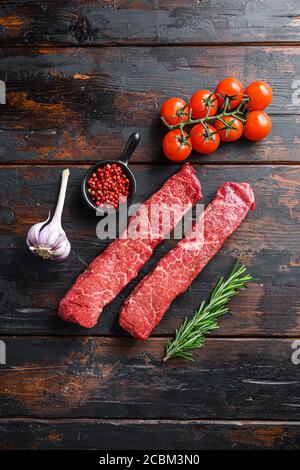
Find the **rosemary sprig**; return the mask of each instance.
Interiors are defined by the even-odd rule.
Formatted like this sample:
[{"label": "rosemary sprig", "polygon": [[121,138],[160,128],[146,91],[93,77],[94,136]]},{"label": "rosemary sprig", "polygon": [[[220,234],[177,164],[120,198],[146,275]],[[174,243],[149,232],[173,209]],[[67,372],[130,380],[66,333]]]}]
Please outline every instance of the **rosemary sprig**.
[{"label": "rosemary sprig", "polygon": [[198,310],[191,319],[186,318],[178,329],[176,330],[174,339],[169,341],[166,346],[166,354],[163,360],[166,361],[171,358],[180,357],[194,361],[191,350],[203,346],[205,339],[205,334],[210,331],[218,328],[217,318],[229,311],[229,307],[225,305],[238,291],[244,288],[247,283],[254,280],[252,276],[246,273],[246,267],[242,264],[238,260],[233,269],[226,280],[222,277],[218,281],[208,301],[203,301]]}]

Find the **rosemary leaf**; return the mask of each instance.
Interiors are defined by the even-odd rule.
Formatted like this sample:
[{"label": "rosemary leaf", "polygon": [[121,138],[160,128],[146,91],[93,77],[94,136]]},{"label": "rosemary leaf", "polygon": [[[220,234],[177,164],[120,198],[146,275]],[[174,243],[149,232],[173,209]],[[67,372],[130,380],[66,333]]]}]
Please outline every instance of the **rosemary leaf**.
[{"label": "rosemary leaf", "polygon": [[210,331],[218,328],[217,319],[222,315],[229,311],[229,307],[226,305],[233,296],[237,294],[239,290],[243,289],[247,283],[254,280],[246,271],[246,267],[242,264],[238,260],[233,269],[225,281],[222,276],[215,286],[208,301],[203,301],[198,310],[191,318],[185,318],[180,327],[176,330],[174,339],[169,341],[166,345],[166,354],[163,360],[166,361],[171,358],[180,357],[194,361],[191,350],[202,347],[205,340],[205,334]]}]

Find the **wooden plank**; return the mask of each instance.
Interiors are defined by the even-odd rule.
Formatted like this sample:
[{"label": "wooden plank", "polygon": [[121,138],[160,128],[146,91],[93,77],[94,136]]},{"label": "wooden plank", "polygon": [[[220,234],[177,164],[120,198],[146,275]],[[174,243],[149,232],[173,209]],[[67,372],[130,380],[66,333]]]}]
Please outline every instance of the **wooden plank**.
[{"label": "wooden plank", "polygon": [[292,339],[208,339],[204,347],[195,353],[195,362],[175,360],[164,363],[162,360],[166,338],[152,338],[144,342],[128,338],[74,337],[4,337],[7,353],[7,365],[0,366],[1,417],[82,418],[213,419],[300,420],[299,393],[300,367],[292,364]]},{"label": "wooden plank", "polygon": [[223,144],[215,154],[208,156],[192,155],[193,161],[204,162],[300,162],[297,144],[299,140],[299,101],[296,81],[300,67],[300,47],[180,47],[136,48],[132,47],[82,48],[6,48],[2,49],[0,79],[5,80],[7,88],[7,104],[1,106],[0,121],[0,162],[92,162],[102,158],[118,156],[131,131],[140,131],[143,141],[132,159],[137,162],[166,162],[161,151],[161,141],[166,131],[159,119],[159,110],[163,101],[170,96],[178,95],[187,98],[199,88],[214,88],[220,79],[227,75],[237,75],[246,84],[259,78],[268,81],[274,89],[274,100],[269,109],[273,122],[273,133],[263,142],[254,144],[243,140],[230,144]]},{"label": "wooden plank", "polygon": [[299,6],[297,0],[286,2],[278,0],[268,0],[261,2],[242,0],[237,0],[226,2],[219,0],[203,1],[185,0],[139,1],[129,2],[122,0],[88,0],[73,0],[66,3],[61,3],[45,0],[17,1],[2,2],[0,10],[0,39],[3,44],[26,44],[30,43],[47,44],[110,44],[117,43],[146,44],[178,44],[225,43],[245,42],[300,41]]},{"label": "wooden plank", "polygon": [[[300,227],[298,190],[300,182],[300,168],[284,166],[252,166],[224,166],[221,172],[219,166],[196,166],[203,189],[205,205],[213,198],[218,187],[227,180],[248,181],[253,185],[257,203],[257,207],[192,285],[191,289],[174,302],[155,334],[172,334],[183,318],[195,311],[202,300],[207,297],[218,278],[229,271],[238,252],[243,253],[243,259],[252,274],[259,279],[231,302],[231,313],[220,320],[220,328],[216,333],[220,335],[300,335],[298,315],[300,310],[299,289],[299,247]],[[50,262],[32,256],[25,244],[26,234],[31,225],[46,218],[56,199],[62,167],[1,168],[0,181],[2,207],[0,213],[1,242],[0,261],[2,266],[1,275],[2,294],[0,308],[1,315],[0,330],[1,334],[108,334],[119,335],[124,334],[117,324],[118,312],[123,301],[134,286],[174,244],[174,240],[167,240],[157,248],[152,258],[134,281],[105,309],[97,326],[90,331],[60,320],[56,316],[58,302],[85,266],[107,246],[108,240],[99,240],[96,235],[97,218],[84,205],[80,191],[80,183],[86,167],[72,168],[63,220],[63,225],[71,241],[72,252],[68,259],[61,263]],[[158,189],[175,170],[174,166],[150,166],[138,165],[133,167],[137,180],[136,202],[141,202]]]},{"label": "wooden plank", "polygon": [[58,420],[0,419],[1,438],[0,449],[5,450],[21,449],[50,450],[84,450],[89,449],[106,450],[117,450],[121,449],[132,450],[177,450],[181,449],[190,450],[256,450],[269,449],[298,450],[300,443],[300,435],[299,422],[283,422],[219,421],[141,420]]}]

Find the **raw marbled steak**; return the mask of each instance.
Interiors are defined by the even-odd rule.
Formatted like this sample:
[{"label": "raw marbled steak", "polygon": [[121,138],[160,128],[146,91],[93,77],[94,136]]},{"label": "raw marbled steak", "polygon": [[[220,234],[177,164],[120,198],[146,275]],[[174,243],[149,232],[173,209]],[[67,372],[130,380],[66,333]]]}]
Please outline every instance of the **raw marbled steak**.
[{"label": "raw marbled steak", "polygon": [[[196,176],[195,171],[190,164],[185,164],[178,173],[169,178],[159,191],[154,194],[142,205],[134,216],[129,220],[129,224],[133,224],[142,212],[143,216],[143,227],[138,239],[131,238],[126,230],[121,237],[110,244],[107,249],[92,262],[84,273],[79,276],[75,283],[60,302],[59,316],[68,321],[76,323],[88,328],[95,326],[104,306],[111,302],[130,281],[135,278],[139,271],[151,256],[155,247],[170,233],[182,217],[201,197],[201,186]],[[170,207],[171,205],[176,207],[173,214],[168,223],[164,225],[160,233],[155,232],[154,219],[155,210],[150,210],[156,207]]]},{"label": "raw marbled steak", "polygon": [[[229,236],[238,228],[250,209],[254,209],[255,205],[253,192],[249,183],[239,183],[228,182],[220,187],[214,200],[210,203],[194,225],[190,234],[179,242],[171,251],[160,260],[156,266],[136,287],[133,292],[124,303],[120,313],[119,324],[133,336],[140,339],[146,339],[161,320],[173,300],[187,289],[195,278],[218,251]],[[203,233],[199,240],[195,239],[195,233]]]}]

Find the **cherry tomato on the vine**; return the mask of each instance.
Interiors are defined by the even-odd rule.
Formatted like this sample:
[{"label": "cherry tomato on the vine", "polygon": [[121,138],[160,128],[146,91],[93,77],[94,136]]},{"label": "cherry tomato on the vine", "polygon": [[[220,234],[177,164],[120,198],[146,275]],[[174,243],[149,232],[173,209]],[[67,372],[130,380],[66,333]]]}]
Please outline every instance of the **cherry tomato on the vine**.
[{"label": "cherry tomato on the vine", "polygon": [[249,96],[250,100],[247,106],[248,109],[253,110],[263,110],[271,103],[273,95],[272,89],[269,84],[261,81],[255,81],[248,86],[245,91],[245,94]]},{"label": "cherry tomato on the vine", "polygon": [[222,121],[220,120],[216,120],[214,125],[219,134],[221,141],[228,142],[232,142],[238,140],[242,136],[243,132],[243,125],[242,121],[237,118],[233,116],[221,116]]},{"label": "cherry tomato on the vine", "polygon": [[272,122],[270,117],[263,111],[258,110],[256,111],[252,111],[248,114],[246,122],[244,128],[244,136],[248,139],[252,141],[259,141],[265,138],[270,132],[272,128]]},{"label": "cherry tomato on the vine", "polygon": [[193,94],[191,98],[189,103],[189,107],[192,111],[192,116],[196,119],[201,119],[206,116],[213,116],[216,114],[218,107],[218,103],[217,98],[215,94],[207,90],[199,90]]},{"label": "cherry tomato on the vine", "polygon": [[237,79],[232,77],[227,77],[220,81],[215,91],[220,107],[224,107],[225,99],[228,95],[229,99],[229,104],[228,109],[233,109],[237,107],[241,102],[243,98],[243,86],[241,82]]},{"label": "cherry tomato on the vine", "polygon": [[204,154],[209,154],[215,151],[218,147],[220,143],[220,138],[218,133],[214,127],[207,124],[203,126],[201,123],[194,126],[191,130],[190,137],[192,144],[193,148],[198,152]]},{"label": "cherry tomato on the vine", "polygon": [[170,131],[164,136],[163,143],[163,150],[165,155],[169,160],[176,161],[181,161],[186,159],[190,154],[192,150],[191,140],[186,132],[183,132],[183,137],[179,129],[175,129]]},{"label": "cherry tomato on the vine", "polygon": [[161,115],[169,125],[173,125],[178,124],[185,121],[189,118],[189,109],[186,102],[180,98],[174,97],[170,98],[163,103],[161,110]]}]

